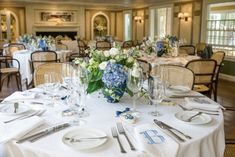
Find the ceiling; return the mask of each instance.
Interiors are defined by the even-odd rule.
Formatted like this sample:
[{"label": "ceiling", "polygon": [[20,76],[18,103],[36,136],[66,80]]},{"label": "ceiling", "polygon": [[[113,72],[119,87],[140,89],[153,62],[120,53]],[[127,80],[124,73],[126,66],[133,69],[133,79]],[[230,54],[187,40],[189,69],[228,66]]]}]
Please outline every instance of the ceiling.
[{"label": "ceiling", "polygon": [[107,7],[126,8],[134,8],[145,7],[153,5],[159,3],[163,4],[175,1],[183,1],[181,0],[0,0],[1,2],[9,4],[20,4],[37,3],[56,4],[65,4],[80,5],[84,5],[89,7],[100,6]]}]

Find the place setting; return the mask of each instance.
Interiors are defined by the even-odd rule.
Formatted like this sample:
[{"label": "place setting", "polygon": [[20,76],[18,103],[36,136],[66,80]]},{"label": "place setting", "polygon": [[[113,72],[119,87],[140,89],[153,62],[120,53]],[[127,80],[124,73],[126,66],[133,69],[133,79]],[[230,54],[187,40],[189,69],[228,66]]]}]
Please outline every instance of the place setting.
[{"label": "place setting", "polygon": [[31,103],[27,103],[27,101],[17,101],[11,100],[13,101],[2,102],[0,105],[0,111],[1,121],[4,123],[9,123],[13,122],[17,120],[20,120],[28,118],[34,116],[39,116],[43,114],[46,110],[42,105],[31,105]]}]

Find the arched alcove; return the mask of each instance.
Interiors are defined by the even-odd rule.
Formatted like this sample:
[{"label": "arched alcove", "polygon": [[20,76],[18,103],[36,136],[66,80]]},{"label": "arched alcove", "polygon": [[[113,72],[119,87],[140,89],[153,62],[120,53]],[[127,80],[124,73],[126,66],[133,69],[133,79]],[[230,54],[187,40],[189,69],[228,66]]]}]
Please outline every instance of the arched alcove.
[{"label": "arched alcove", "polygon": [[99,12],[95,14],[94,14],[91,20],[91,35],[92,39],[101,38],[107,35],[109,35],[109,20],[108,16],[104,13],[103,12]]},{"label": "arched alcove", "polygon": [[18,18],[15,13],[9,10],[6,9],[0,10],[0,19],[1,25],[0,34],[0,38],[1,40],[14,41],[15,41],[17,37],[18,39],[19,33],[19,25]]}]

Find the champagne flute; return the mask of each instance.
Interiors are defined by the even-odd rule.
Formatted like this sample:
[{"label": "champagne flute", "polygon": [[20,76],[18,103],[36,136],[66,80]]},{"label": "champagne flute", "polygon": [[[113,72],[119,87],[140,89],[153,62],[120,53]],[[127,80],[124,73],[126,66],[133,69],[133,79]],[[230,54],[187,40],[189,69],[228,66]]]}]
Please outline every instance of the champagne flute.
[{"label": "champagne flute", "polygon": [[135,111],[136,111],[136,101],[138,92],[141,90],[143,83],[143,73],[141,68],[139,67],[134,67],[133,69],[129,69],[128,74],[127,86],[129,90],[133,93],[133,106],[132,110]]},{"label": "champagne flute", "polygon": [[153,104],[154,106],[154,107],[153,111],[152,111],[148,113],[152,115],[153,116],[160,116],[160,114],[157,110],[157,105],[162,102],[163,98],[163,87],[162,83],[159,78],[153,77],[152,77],[148,80],[150,81],[149,84],[150,85],[148,89],[148,94],[149,98]]}]

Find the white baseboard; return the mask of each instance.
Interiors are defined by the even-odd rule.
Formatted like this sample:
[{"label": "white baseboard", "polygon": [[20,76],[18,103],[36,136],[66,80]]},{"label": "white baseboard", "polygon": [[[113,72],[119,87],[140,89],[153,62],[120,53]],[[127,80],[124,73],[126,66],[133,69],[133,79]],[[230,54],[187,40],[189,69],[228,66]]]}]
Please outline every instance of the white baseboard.
[{"label": "white baseboard", "polygon": [[220,73],[219,76],[220,79],[226,80],[230,81],[235,82],[235,76],[224,74]]}]

